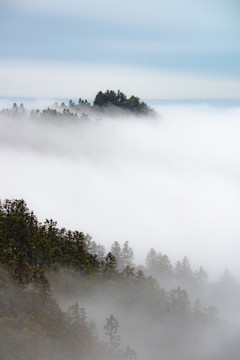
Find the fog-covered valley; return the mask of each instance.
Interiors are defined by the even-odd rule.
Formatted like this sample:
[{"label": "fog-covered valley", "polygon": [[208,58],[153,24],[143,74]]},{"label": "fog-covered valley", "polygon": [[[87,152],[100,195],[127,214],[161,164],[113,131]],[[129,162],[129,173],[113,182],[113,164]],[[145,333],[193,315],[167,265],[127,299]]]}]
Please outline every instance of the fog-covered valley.
[{"label": "fog-covered valley", "polygon": [[237,246],[239,241],[240,227],[238,219],[240,199],[239,188],[239,163],[238,159],[240,151],[239,138],[240,131],[239,118],[240,108],[222,108],[194,105],[196,106],[164,106],[157,108],[159,117],[118,116],[113,118],[100,115],[90,116],[88,120],[60,119],[54,117],[38,119],[27,117],[11,117],[1,114],[0,123],[1,169],[1,198],[24,198],[30,208],[34,210],[41,221],[46,217],[57,219],[59,225],[88,232],[97,241],[109,248],[111,243],[116,240],[121,244],[126,240],[130,241],[135,253],[136,263],[143,263],[147,252],[153,247],[168,254],[174,263],[180,257],[189,256],[195,267],[204,266],[215,280],[227,268],[237,277],[239,272],[239,266]]},{"label": "fog-covered valley", "polygon": [[[150,116],[135,114],[112,108],[108,111],[91,111],[88,107],[74,115],[74,111],[58,116],[54,110],[63,112],[65,106],[55,104],[52,111],[31,112],[18,105],[12,109],[0,112],[1,216],[1,299],[1,334],[7,328],[2,346],[3,359],[14,359],[17,350],[21,352],[17,359],[134,359],[187,359],[212,360],[239,359],[240,316],[239,239],[240,232],[239,217],[240,203],[239,182],[240,126],[239,121],[240,107],[213,107],[206,105],[161,105]],[[4,203],[4,199],[24,199],[27,205],[20,201]],[[33,220],[27,208],[34,211],[38,219]],[[56,220],[57,224],[49,222],[44,223],[46,218]],[[112,331],[105,326],[112,321]],[[68,228],[82,233],[68,232]],[[10,353],[11,343],[16,347]]]}]

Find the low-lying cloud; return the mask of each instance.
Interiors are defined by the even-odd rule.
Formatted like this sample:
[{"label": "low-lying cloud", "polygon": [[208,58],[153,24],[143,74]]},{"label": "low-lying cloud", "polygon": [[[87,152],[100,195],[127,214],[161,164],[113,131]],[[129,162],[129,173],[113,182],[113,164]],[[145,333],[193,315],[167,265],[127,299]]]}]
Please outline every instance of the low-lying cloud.
[{"label": "low-lying cloud", "polygon": [[157,119],[132,117],[94,118],[84,122],[74,121],[0,117],[0,130],[1,198],[23,198],[41,220],[52,217],[61,226],[90,233],[96,242],[104,244],[108,248],[115,240],[123,244],[127,239],[134,250],[136,263],[144,263],[145,256],[151,247],[168,254],[173,261],[187,255],[195,268],[203,264],[210,275],[216,276],[227,267],[236,277],[240,270],[238,248],[240,229],[239,219],[240,203],[239,177],[240,171],[239,161],[240,145],[239,108],[214,108],[206,106],[162,106],[157,109],[160,115]]}]

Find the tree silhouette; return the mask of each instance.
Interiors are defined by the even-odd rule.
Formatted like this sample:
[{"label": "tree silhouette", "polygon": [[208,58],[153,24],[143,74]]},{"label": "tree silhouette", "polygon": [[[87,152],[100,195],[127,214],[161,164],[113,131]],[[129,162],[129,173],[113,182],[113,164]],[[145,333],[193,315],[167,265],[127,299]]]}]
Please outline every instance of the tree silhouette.
[{"label": "tree silhouette", "polygon": [[118,320],[111,314],[110,316],[106,318],[106,322],[104,326],[105,333],[110,349],[115,351],[119,348],[121,340],[121,338],[119,334],[118,335],[119,324]]}]

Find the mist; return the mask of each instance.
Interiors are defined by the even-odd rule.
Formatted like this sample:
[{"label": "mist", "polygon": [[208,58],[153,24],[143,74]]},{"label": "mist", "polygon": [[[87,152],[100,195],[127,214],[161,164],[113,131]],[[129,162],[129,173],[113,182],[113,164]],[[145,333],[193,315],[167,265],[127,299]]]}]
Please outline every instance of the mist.
[{"label": "mist", "polygon": [[[135,359],[135,351],[139,360],[152,359],[189,359],[210,360],[239,359],[240,296],[238,243],[240,228],[238,216],[240,208],[239,178],[240,128],[239,120],[240,108],[236,106],[211,106],[203,104],[163,104],[155,107],[156,113],[151,116],[139,116],[119,110],[92,112],[87,109],[83,117],[71,117],[37,116],[29,111],[0,112],[0,131],[1,199],[24,199],[29,209],[33,209],[40,222],[40,233],[46,237],[31,236],[26,254],[30,253],[29,266],[36,253],[38,258],[30,276],[28,270],[25,288],[11,284],[11,270],[17,278],[19,266],[13,271],[9,262],[10,275],[0,268],[0,294],[4,300],[2,329],[5,320],[15,342],[23,338],[23,354],[60,359],[116,359]],[[100,257],[94,274],[76,267],[72,246],[83,235],[87,251]],[[70,264],[61,263],[61,251],[53,247],[48,256],[41,247],[41,240],[52,239],[48,244],[54,244],[55,238],[51,238],[52,224],[43,222],[46,218],[56,220],[58,227],[83,232],[70,236],[67,230],[54,230],[59,242],[66,241],[68,245],[63,252],[70,251]],[[118,352],[114,354],[107,337],[106,323],[111,317],[116,322],[120,341],[115,343]],[[125,262],[123,249],[127,243],[133,251],[134,257],[129,263]],[[8,331],[1,356],[8,356],[11,352]],[[107,258],[109,251],[115,256],[117,267],[110,270]],[[96,244],[103,245],[107,251],[103,254]],[[80,336],[79,341],[74,330],[77,323]],[[22,315],[27,319],[21,331]],[[12,310],[15,323],[9,320]],[[52,325],[48,325],[50,310]],[[47,282],[54,298],[49,295]],[[1,254],[4,262],[7,251]],[[56,324],[61,321],[60,332]],[[110,346],[109,354],[104,346]],[[50,332],[56,327],[58,332]],[[51,256],[55,256],[53,264]]]},{"label": "mist", "polygon": [[157,108],[159,116],[155,118],[112,116],[95,116],[84,122],[71,121],[41,120],[35,121],[28,117],[18,118],[1,117],[0,145],[1,149],[1,198],[24,198],[42,220],[46,217],[56,219],[59,225],[91,234],[96,241],[108,247],[116,240],[121,244],[128,239],[134,250],[136,263],[143,263],[147,252],[152,247],[169,255],[173,261],[187,255],[195,267],[203,265],[214,278],[227,267],[237,277],[239,273],[239,255],[237,250],[240,231],[238,215],[240,208],[239,178],[240,128],[239,122],[240,108],[220,108],[204,105],[180,106],[166,105]]},{"label": "mist", "polygon": [[96,118],[84,123],[33,121],[27,118],[21,119],[11,119],[1,118],[1,164],[3,169],[1,179],[2,198],[24,198],[40,217],[47,216],[58,220],[59,225],[88,232],[98,241],[108,246],[115,240],[121,243],[128,239],[134,249],[137,262],[142,261],[147,251],[153,247],[168,253],[174,259],[187,254],[196,265],[204,265],[213,275],[227,267],[236,274],[239,270],[238,257],[236,250],[240,229],[238,218],[239,208],[239,167],[238,163],[240,127],[238,123],[240,109],[219,109],[206,106],[178,107],[165,106],[158,109],[160,115],[158,119],[129,118]]}]

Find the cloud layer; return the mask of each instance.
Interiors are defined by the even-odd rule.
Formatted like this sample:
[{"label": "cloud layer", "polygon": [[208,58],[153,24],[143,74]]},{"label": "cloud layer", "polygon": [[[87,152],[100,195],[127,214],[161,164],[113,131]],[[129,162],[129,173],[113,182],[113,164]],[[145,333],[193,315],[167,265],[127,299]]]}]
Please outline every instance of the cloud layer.
[{"label": "cloud layer", "polygon": [[[168,88],[165,84],[165,78],[169,77],[172,90],[170,97],[179,96],[180,90],[176,93],[174,88],[182,84],[183,79],[188,87],[189,78],[194,77],[194,92],[204,81],[207,98],[209,84],[213,84],[211,92],[216,91],[216,97],[219,97],[219,91],[229,97],[239,93],[239,89],[233,91],[230,84],[230,90],[226,90],[226,82],[233,83],[239,81],[240,74],[239,63],[239,35],[240,31],[238,14],[240,10],[238,1],[232,0],[195,1],[185,0],[180,2],[176,0],[166,1],[144,0],[140,3],[135,0],[129,1],[114,2],[107,0],[100,1],[92,0],[87,2],[71,0],[67,1],[48,1],[34,2],[27,0],[16,0],[0,4],[0,28],[1,58],[16,60],[16,67],[20,66],[17,60],[21,59],[59,63],[60,68],[65,61],[65,67],[72,67],[73,62],[83,66],[83,72],[88,70],[83,64],[92,64],[108,78],[108,73],[115,78],[114,71],[118,72],[123,67],[128,67],[133,75],[137,66],[138,78],[143,71],[143,81],[138,83],[138,89],[144,89],[146,71],[150,71],[152,75],[166,87],[165,97],[169,96]],[[171,83],[180,76],[182,83]],[[102,65],[110,68],[108,72],[103,70]],[[203,79],[200,84],[197,80],[200,75]],[[50,76],[48,83],[53,82]],[[124,78],[130,78],[128,73]],[[212,79],[215,75],[217,80]],[[104,87],[109,85],[105,82]],[[129,85],[127,81],[125,88]],[[223,83],[225,78],[225,87]]]},{"label": "cloud layer", "polygon": [[124,0],[115,3],[110,0],[103,0],[100,2],[97,0],[91,0],[87,2],[80,2],[76,0],[61,1],[61,2],[54,0],[50,2],[46,0],[40,2],[34,3],[28,0],[14,0],[15,6],[19,6],[34,12],[46,12],[70,14],[82,18],[89,17],[87,18],[101,19],[102,21],[121,22],[129,22],[132,24],[150,25],[156,27],[162,26],[165,27],[170,25],[176,28],[189,26],[193,29],[202,29],[202,25],[205,24],[205,30],[214,30],[225,29],[225,31],[230,27],[237,26],[237,16],[236,12],[239,7],[238,3],[233,0],[227,2],[223,0],[213,0],[209,5],[209,1],[205,0],[193,3],[191,0],[184,0],[180,2],[176,0],[167,1],[163,0],[159,1],[155,0],[148,1],[144,0],[140,3],[135,0],[128,1]]},{"label": "cloud layer", "polygon": [[238,248],[240,229],[238,214],[240,210],[239,176],[240,172],[238,157],[240,150],[239,108],[219,109],[204,106],[196,107],[166,107],[159,108],[161,116],[158,120],[129,119],[121,118],[96,120],[82,125],[71,123],[41,123],[20,119],[2,119],[0,136],[1,150],[0,160],[1,166],[1,198],[24,198],[40,218],[44,216],[58,220],[60,225],[69,228],[82,230],[94,236],[95,241],[103,243],[108,247],[116,240],[122,243],[128,239],[134,249],[137,260],[143,262],[146,252],[152,247],[169,254],[173,261],[187,254],[196,266],[204,265],[211,275],[216,275],[227,266],[236,275],[240,272]]},{"label": "cloud layer", "polygon": [[134,93],[145,99],[174,99],[195,98],[202,99],[211,98],[235,98],[239,97],[240,89],[240,84],[238,80],[224,77],[202,76],[194,74],[174,71],[167,71],[163,69],[149,69],[142,67],[107,65],[93,63],[51,62],[2,59],[0,62],[0,74],[2,81],[0,89],[0,96],[11,97],[62,98],[75,98],[82,97],[93,98],[99,89],[106,90],[107,88],[118,89],[128,92],[130,96]]}]

